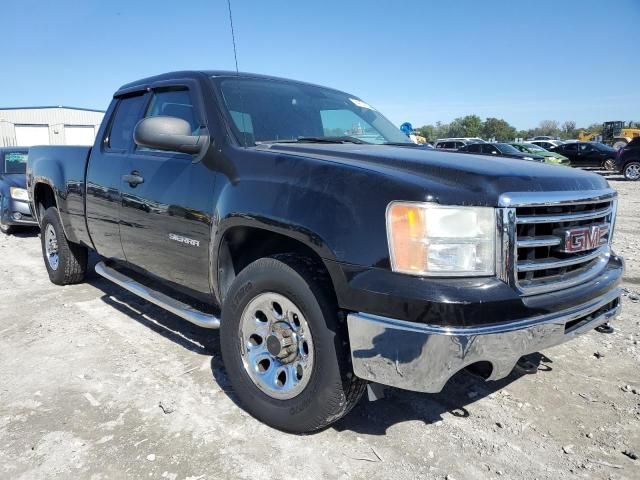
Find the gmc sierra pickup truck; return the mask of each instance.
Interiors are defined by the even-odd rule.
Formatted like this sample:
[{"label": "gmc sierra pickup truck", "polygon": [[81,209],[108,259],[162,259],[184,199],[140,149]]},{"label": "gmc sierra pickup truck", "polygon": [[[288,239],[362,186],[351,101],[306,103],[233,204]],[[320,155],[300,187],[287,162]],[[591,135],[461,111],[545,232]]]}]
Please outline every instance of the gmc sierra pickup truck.
[{"label": "gmc sierra pickup truck", "polygon": [[623,261],[610,250],[616,213],[616,193],[600,175],[536,162],[427,150],[415,145],[371,105],[353,95],[301,82],[250,74],[215,71],[184,71],[143,79],[123,86],[115,93],[93,147],[33,147],[28,158],[28,195],[40,225],[44,263],[52,283],[64,285],[83,281],[89,249],[101,256],[96,272],[126,289],[201,327],[219,328],[223,361],[237,399],[252,415],[272,426],[289,432],[308,432],[323,428],[347,414],[370,384],[437,393],[454,374],[468,367],[491,381],[506,377],[523,356],[562,343],[605,323],[619,312]]}]

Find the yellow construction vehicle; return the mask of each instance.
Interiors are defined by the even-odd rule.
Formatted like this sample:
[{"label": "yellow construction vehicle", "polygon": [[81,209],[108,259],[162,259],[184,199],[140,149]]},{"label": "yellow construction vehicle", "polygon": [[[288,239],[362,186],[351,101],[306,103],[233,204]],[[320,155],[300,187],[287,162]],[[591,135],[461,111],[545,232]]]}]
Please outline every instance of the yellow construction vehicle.
[{"label": "yellow construction vehicle", "polygon": [[594,134],[584,130],[579,130],[577,137],[579,141],[584,142],[595,141],[597,136],[599,135],[595,134]]},{"label": "yellow construction vehicle", "polygon": [[625,122],[621,121],[611,121],[603,123],[602,139],[602,143],[608,144],[617,150],[624,147],[635,137],[640,137],[640,128],[633,128],[633,122],[629,122],[627,126],[625,126]]},{"label": "yellow construction vehicle", "polygon": [[640,136],[640,128],[633,128],[634,123],[629,121],[627,125],[622,121],[609,121],[603,123],[601,134],[592,133],[584,130],[580,130],[577,136],[578,140],[586,142],[589,141],[597,141],[611,146],[617,150],[625,146],[634,138]]}]

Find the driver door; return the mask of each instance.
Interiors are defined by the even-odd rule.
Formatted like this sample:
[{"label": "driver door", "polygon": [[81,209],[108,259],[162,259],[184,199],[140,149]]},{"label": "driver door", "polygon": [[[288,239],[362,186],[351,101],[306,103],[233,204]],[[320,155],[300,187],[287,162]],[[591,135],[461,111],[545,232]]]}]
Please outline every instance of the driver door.
[{"label": "driver door", "polygon": [[[135,145],[124,161],[121,173],[121,184],[122,200],[120,216],[120,235],[126,260],[131,265],[177,285],[206,294],[210,292],[209,277],[209,250],[215,174],[195,156],[184,153],[153,150]],[[199,92],[190,84],[163,85],[151,90],[150,98],[142,117],[167,116],[182,118],[190,124],[194,135],[206,126],[203,109],[198,108]]]},{"label": "driver door", "polygon": [[580,144],[578,148],[578,153],[579,165],[585,167],[599,167],[601,162],[600,157],[598,153],[592,145],[586,144]]}]

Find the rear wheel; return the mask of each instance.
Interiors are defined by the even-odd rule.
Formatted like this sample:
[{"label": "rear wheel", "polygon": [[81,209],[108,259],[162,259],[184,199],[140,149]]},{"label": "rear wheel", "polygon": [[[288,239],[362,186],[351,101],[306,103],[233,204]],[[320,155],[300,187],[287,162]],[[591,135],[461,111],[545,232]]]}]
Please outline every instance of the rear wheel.
[{"label": "rear wheel", "polygon": [[291,255],[280,255],[275,257],[259,259],[244,269],[234,281],[227,295],[223,308],[221,330],[221,346],[224,363],[235,392],[244,408],[256,418],[275,428],[289,432],[304,433],[324,428],[347,414],[360,399],[367,384],[352,374],[346,328],[330,290],[330,284],[319,269],[308,259]]},{"label": "rear wheel", "polygon": [[607,158],[603,163],[603,168],[608,171],[614,171],[616,167],[615,164],[615,160],[612,158]]},{"label": "rear wheel", "polygon": [[623,174],[625,179],[629,180],[634,181],[640,180],[640,162],[631,162],[626,164],[623,170]]},{"label": "rear wheel", "polygon": [[41,220],[41,239],[44,262],[51,282],[60,285],[67,285],[81,282],[84,278],[86,270],[88,253],[87,248],[70,242],[66,239],[56,207],[51,207],[46,210]]}]

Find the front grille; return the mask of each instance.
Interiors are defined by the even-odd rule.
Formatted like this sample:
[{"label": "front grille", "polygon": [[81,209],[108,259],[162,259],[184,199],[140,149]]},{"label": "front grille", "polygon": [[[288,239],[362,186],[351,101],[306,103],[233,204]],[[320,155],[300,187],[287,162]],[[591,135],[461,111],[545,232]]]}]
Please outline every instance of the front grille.
[{"label": "front grille", "polygon": [[609,260],[611,234],[615,217],[616,200],[612,197],[547,205],[516,206],[515,211],[515,227],[514,278],[516,285],[526,294],[536,294],[570,287],[589,280],[599,274]]}]

